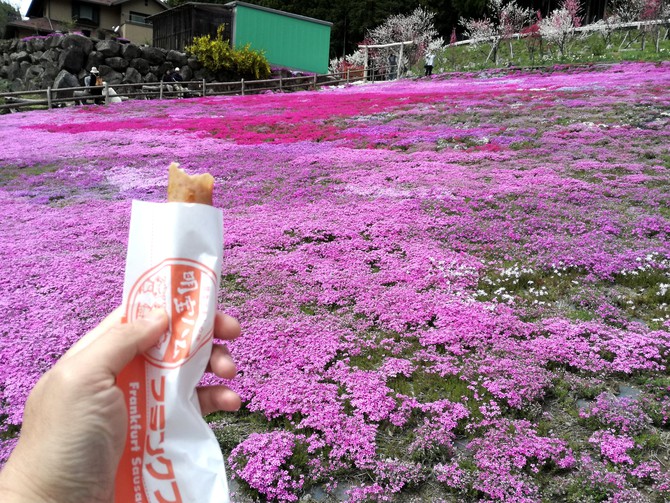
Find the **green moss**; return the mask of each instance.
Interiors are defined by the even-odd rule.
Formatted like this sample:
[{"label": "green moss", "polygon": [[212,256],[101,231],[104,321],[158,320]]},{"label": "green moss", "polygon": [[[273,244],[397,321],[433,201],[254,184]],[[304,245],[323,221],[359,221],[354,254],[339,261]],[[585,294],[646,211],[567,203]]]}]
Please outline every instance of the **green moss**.
[{"label": "green moss", "polygon": [[470,383],[456,375],[441,376],[430,371],[429,367],[415,371],[410,377],[398,376],[389,380],[386,384],[397,393],[413,397],[423,404],[443,399],[447,399],[453,402],[462,403],[468,408],[471,414],[470,420],[481,418],[481,413],[477,405],[492,398],[489,392],[483,388],[476,387],[480,399],[475,400],[475,391],[469,388]]},{"label": "green moss", "polygon": [[569,319],[575,320],[586,321],[590,321],[596,318],[596,315],[592,312],[587,310],[581,309],[575,309],[567,312],[566,314]]},{"label": "green moss", "polygon": [[229,273],[221,275],[220,284],[220,289],[224,291],[228,291],[232,292],[237,291],[248,292],[248,289],[245,285],[244,279],[240,274],[236,273]]},{"label": "green moss", "polygon": [[349,357],[349,362],[351,367],[361,370],[377,370],[387,356],[383,352],[378,349],[364,351],[358,355]]},{"label": "green moss", "polygon": [[521,141],[517,142],[514,142],[510,144],[509,148],[516,151],[523,150],[532,149],[537,147],[536,143],[532,141]]},{"label": "green moss", "polygon": [[47,173],[51,173],[57,171],[60,167],[58,164],[52,163],[40,164],[30,166],[10,165],[0,167],[0,186],[5,185],[20,176],[35,176]]},{"label": "green moss", "polygon": [[600,503],[608,500],[611,492],[607,487],[594,484],[580,477],[575,479],[567,485],[565,493],[565,503]]}]

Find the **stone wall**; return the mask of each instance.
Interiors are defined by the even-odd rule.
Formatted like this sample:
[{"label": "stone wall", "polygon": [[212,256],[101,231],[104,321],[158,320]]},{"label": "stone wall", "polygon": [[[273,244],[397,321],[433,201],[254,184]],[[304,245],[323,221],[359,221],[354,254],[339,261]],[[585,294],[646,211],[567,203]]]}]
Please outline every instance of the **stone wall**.
[{"label": "stone wall", "polygon": [[77,87],[83,85],[83,78],[91,67],[95,66],[99,69],[102,79],[111,85],[122,83],[146,83],[157,82],[167,69],[179,67],[184,80],[211,80],[211,75],[206,70],[201,68],[196,59],[180,52],[165,50],[150,46],[140,46],[133,44],[124,44],[111,40],[99,40],[76,34],[46,36],[24,39],[0,40],[0,79],[8,80],[11,91],[19,91],[51,88]]}]

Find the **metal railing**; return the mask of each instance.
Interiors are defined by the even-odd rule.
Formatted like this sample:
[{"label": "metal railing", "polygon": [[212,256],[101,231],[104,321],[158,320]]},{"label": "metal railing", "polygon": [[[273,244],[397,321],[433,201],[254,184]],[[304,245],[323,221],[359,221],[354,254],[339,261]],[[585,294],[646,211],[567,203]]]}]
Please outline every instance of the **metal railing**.
[{"label": "metal railing", "polygon": [[257,94],[270,91],[275,92],[286,92],[315,89],[328,86],[335,86],[365,80],[384,80],[390,74],[352,69],[344,72],[291,77],[283,77],[260,80],[244,80],[225,82],[207,82],[203,79],[176,83],[157,82],[153,83],[123,83],[110,85],[106,83],[99,89],[101,94],[97,95],[91,94],[89,87],[50,88],[46,89],[0,93],[0,110],[18,111],[22,109],[48,109],[61,107],[97,103],[111,103],[117,100],[142,99],[170,99],[209,96]]}]

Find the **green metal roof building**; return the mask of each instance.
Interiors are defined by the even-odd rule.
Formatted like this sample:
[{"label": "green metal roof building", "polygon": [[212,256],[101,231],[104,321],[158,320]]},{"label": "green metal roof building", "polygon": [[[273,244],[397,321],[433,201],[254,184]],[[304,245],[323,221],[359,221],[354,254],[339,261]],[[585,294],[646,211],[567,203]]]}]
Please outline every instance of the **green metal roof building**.
[{"label": "green metal roof building", "polygon": [[231,46],[239,49],[249,43],[253,50],[262,50],[271,65],[297,70],[324,74],[328,72],[330,37],[332,23],[238,1],[222,4],[186,3],[151,17],[154,29],[154,46],[183,51],[185,46],[192,43],[193,37],[207,35],[216,36],[216,27],[220,24],[225,25],[224,36],[230,36]]},{"label": "green metal roof building", "polygon": [[328,73],[330,38],[332,23],[259,6],[239,1],[224,4],[233,10],[233,21],[231,43],[234,47],[239,48],[249,43],[253,49],[262,49],[271,65],[280,66],[318,73]]}]

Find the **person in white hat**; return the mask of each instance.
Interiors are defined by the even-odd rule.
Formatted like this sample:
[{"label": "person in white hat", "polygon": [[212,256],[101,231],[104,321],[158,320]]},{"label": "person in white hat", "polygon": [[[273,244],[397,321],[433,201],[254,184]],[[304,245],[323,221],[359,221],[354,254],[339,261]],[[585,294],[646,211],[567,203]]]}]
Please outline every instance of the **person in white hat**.
[{"label": "person in white hat", "polygon": [[94,65],[84,79],[84,83],[90,95],[96,96],[95,101],[96,105],[102,103],[102,80],[98,70]]},{"label": "person in white hat", "polygon": [[171,75],[172,82],[174,82],[174,88],[178,93],[177,97],[182,98],[184,89],[180,83],[183,82],[183,78],[180,73],[180,68],[176,67]]}]

